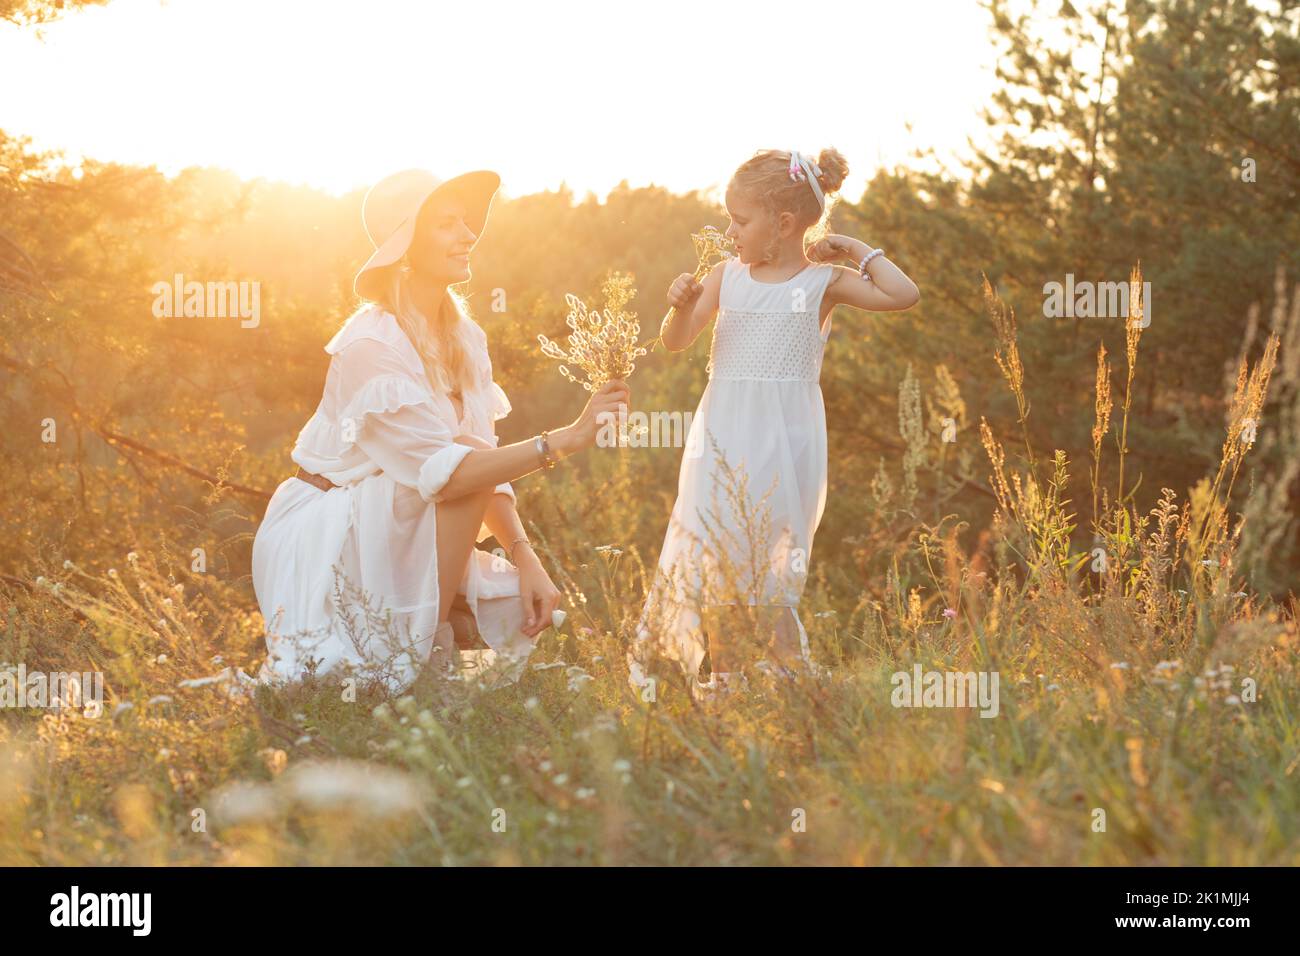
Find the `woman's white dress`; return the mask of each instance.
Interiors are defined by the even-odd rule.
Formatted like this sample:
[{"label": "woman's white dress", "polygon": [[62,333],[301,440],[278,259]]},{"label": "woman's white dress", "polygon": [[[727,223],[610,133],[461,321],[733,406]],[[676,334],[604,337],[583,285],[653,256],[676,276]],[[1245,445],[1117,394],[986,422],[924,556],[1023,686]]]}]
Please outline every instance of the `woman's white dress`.
[{"label": "woman's white dress", "polygon": [[[340,486],[326,491],[293,476],[278,486],[255,537],[252,558],[253,583],[265,623],[268,657],[258,677],[268,684],[298,678],[310,659],[317,661],[317,674],[338,671],[379,679],[396,691],[409,685],[429,657],[438,622],[440,601],[436,541],[439,492],[471,448],[453,439],[469,433],[496,445],[495,423],[512,409],[505,393],[493,380],[485,333],[470,317],[477,386],[463,392],[463,417],[459,418],[449,395],[432,390],[417,352],[391,313],[373,304],[358,310],[324,348],[332,356],[320,404],[299,435],[291,456],[295,464]],[[524,619],[517,569],[504,557],[473,548],[461,588],[489,650],[467,664],[507,682],[515,679],[535,644],[519,631]],[[514,498],[513,488],[506,482],[495,490]],[[484,525],[476,541],[491,534]]]},{"label": "woman's white dress", "polygon": [[811,264],[784,283],[755,281],[747,265],[733,258],[725,263],[710,356],[710,377],[692,421],[680,467],[678,493],[629,661],[634,686],[648,682],[641,664],[655,653],[677,660],[694,679],[708,648],[699,611],[710,606],[737,604],[785,606],[795,619],[803,659],[812,662],[807,634],[796,610],[804,588],[814,536],[823,514],[827,483],[826,424],[819,375],[831,321],[828,315],[824,332],[819,325],[821,301],[834,270],[831,264]]}]

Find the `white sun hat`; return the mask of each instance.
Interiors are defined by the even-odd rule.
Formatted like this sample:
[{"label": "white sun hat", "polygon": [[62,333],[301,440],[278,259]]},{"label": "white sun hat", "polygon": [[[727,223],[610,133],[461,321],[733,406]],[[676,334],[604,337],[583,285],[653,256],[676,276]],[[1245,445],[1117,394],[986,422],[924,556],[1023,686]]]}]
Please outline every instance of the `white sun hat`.
[{"label": "white sun hat", "polygon": [[379,278],[378,271],[401,260],[412,240],[418,214],[423,204],[436,194],[453,192],[464,197],[467,205],[466,225],[477,235],[482,235],[492,200],[500,184],[499,174],[486,170],[471,171],[444,181],[423,169],[408,169],[391,175],[379,181],[365,195],[362,210],[363,224],[375,251],[357,273],[354,282],[354,292],[364,298],[373,298],[379,290],[375,279]]}]

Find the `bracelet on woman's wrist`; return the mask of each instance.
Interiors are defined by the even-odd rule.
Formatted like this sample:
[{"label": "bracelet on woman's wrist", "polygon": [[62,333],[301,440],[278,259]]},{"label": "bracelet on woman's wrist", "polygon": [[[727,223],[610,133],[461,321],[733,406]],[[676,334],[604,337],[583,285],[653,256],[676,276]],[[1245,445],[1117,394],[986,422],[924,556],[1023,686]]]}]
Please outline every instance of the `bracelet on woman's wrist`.
[{"label": "bracelet on woman's wrist", "polygon": [[559,460],[551,450],[548,438],[548,432],[544,430],[539,435],[535,437],[535,447],[538,452],[542,467],[547,470],[553,469]]},{"label": "bracelet on woman's wrist", "polygon": [[513,540],[510,545],[509,550],[510,558],[511,562],[517,564],[514,556],[516,547],[521,543],[528,545],[531,549],[531,543],[527,537],[520,537]]}]

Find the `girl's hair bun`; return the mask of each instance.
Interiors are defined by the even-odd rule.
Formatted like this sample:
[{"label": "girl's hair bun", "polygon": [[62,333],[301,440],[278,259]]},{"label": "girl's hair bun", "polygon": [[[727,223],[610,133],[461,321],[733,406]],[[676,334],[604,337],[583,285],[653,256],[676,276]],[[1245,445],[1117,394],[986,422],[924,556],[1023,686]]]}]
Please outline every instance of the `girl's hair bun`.
[{"label": "girl's hair bun", "polygon": [[820,168],[821,174],[818,178],[819,183],[825,193],[837,192],[843,184],[848,174],[848,163],[844,156],[837,150],[833,148],[822,149],[817,159],[817,164]]}]

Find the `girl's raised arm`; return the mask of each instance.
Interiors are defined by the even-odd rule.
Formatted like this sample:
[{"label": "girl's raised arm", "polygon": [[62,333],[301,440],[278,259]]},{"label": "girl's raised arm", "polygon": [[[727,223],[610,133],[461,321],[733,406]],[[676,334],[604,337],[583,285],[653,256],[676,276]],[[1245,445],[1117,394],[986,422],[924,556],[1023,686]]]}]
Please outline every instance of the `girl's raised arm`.
[{"label": "girl's raised arm", "polygon": [[825,299],[833,305],[842,304],[869,311],[885,312],[906,310],[916,305],[920,299],[919,289],[911,279],[883,255],[875,256],[869,265],[870,281],[866,281],[857,270],[856,265],[864,257],[873,251],[865,242],[845,236],[831,234],[810,247],[807,254],[811,260],[824,262],[847,258],[854,263],[855,269],[837,265],[825,293]]}]

